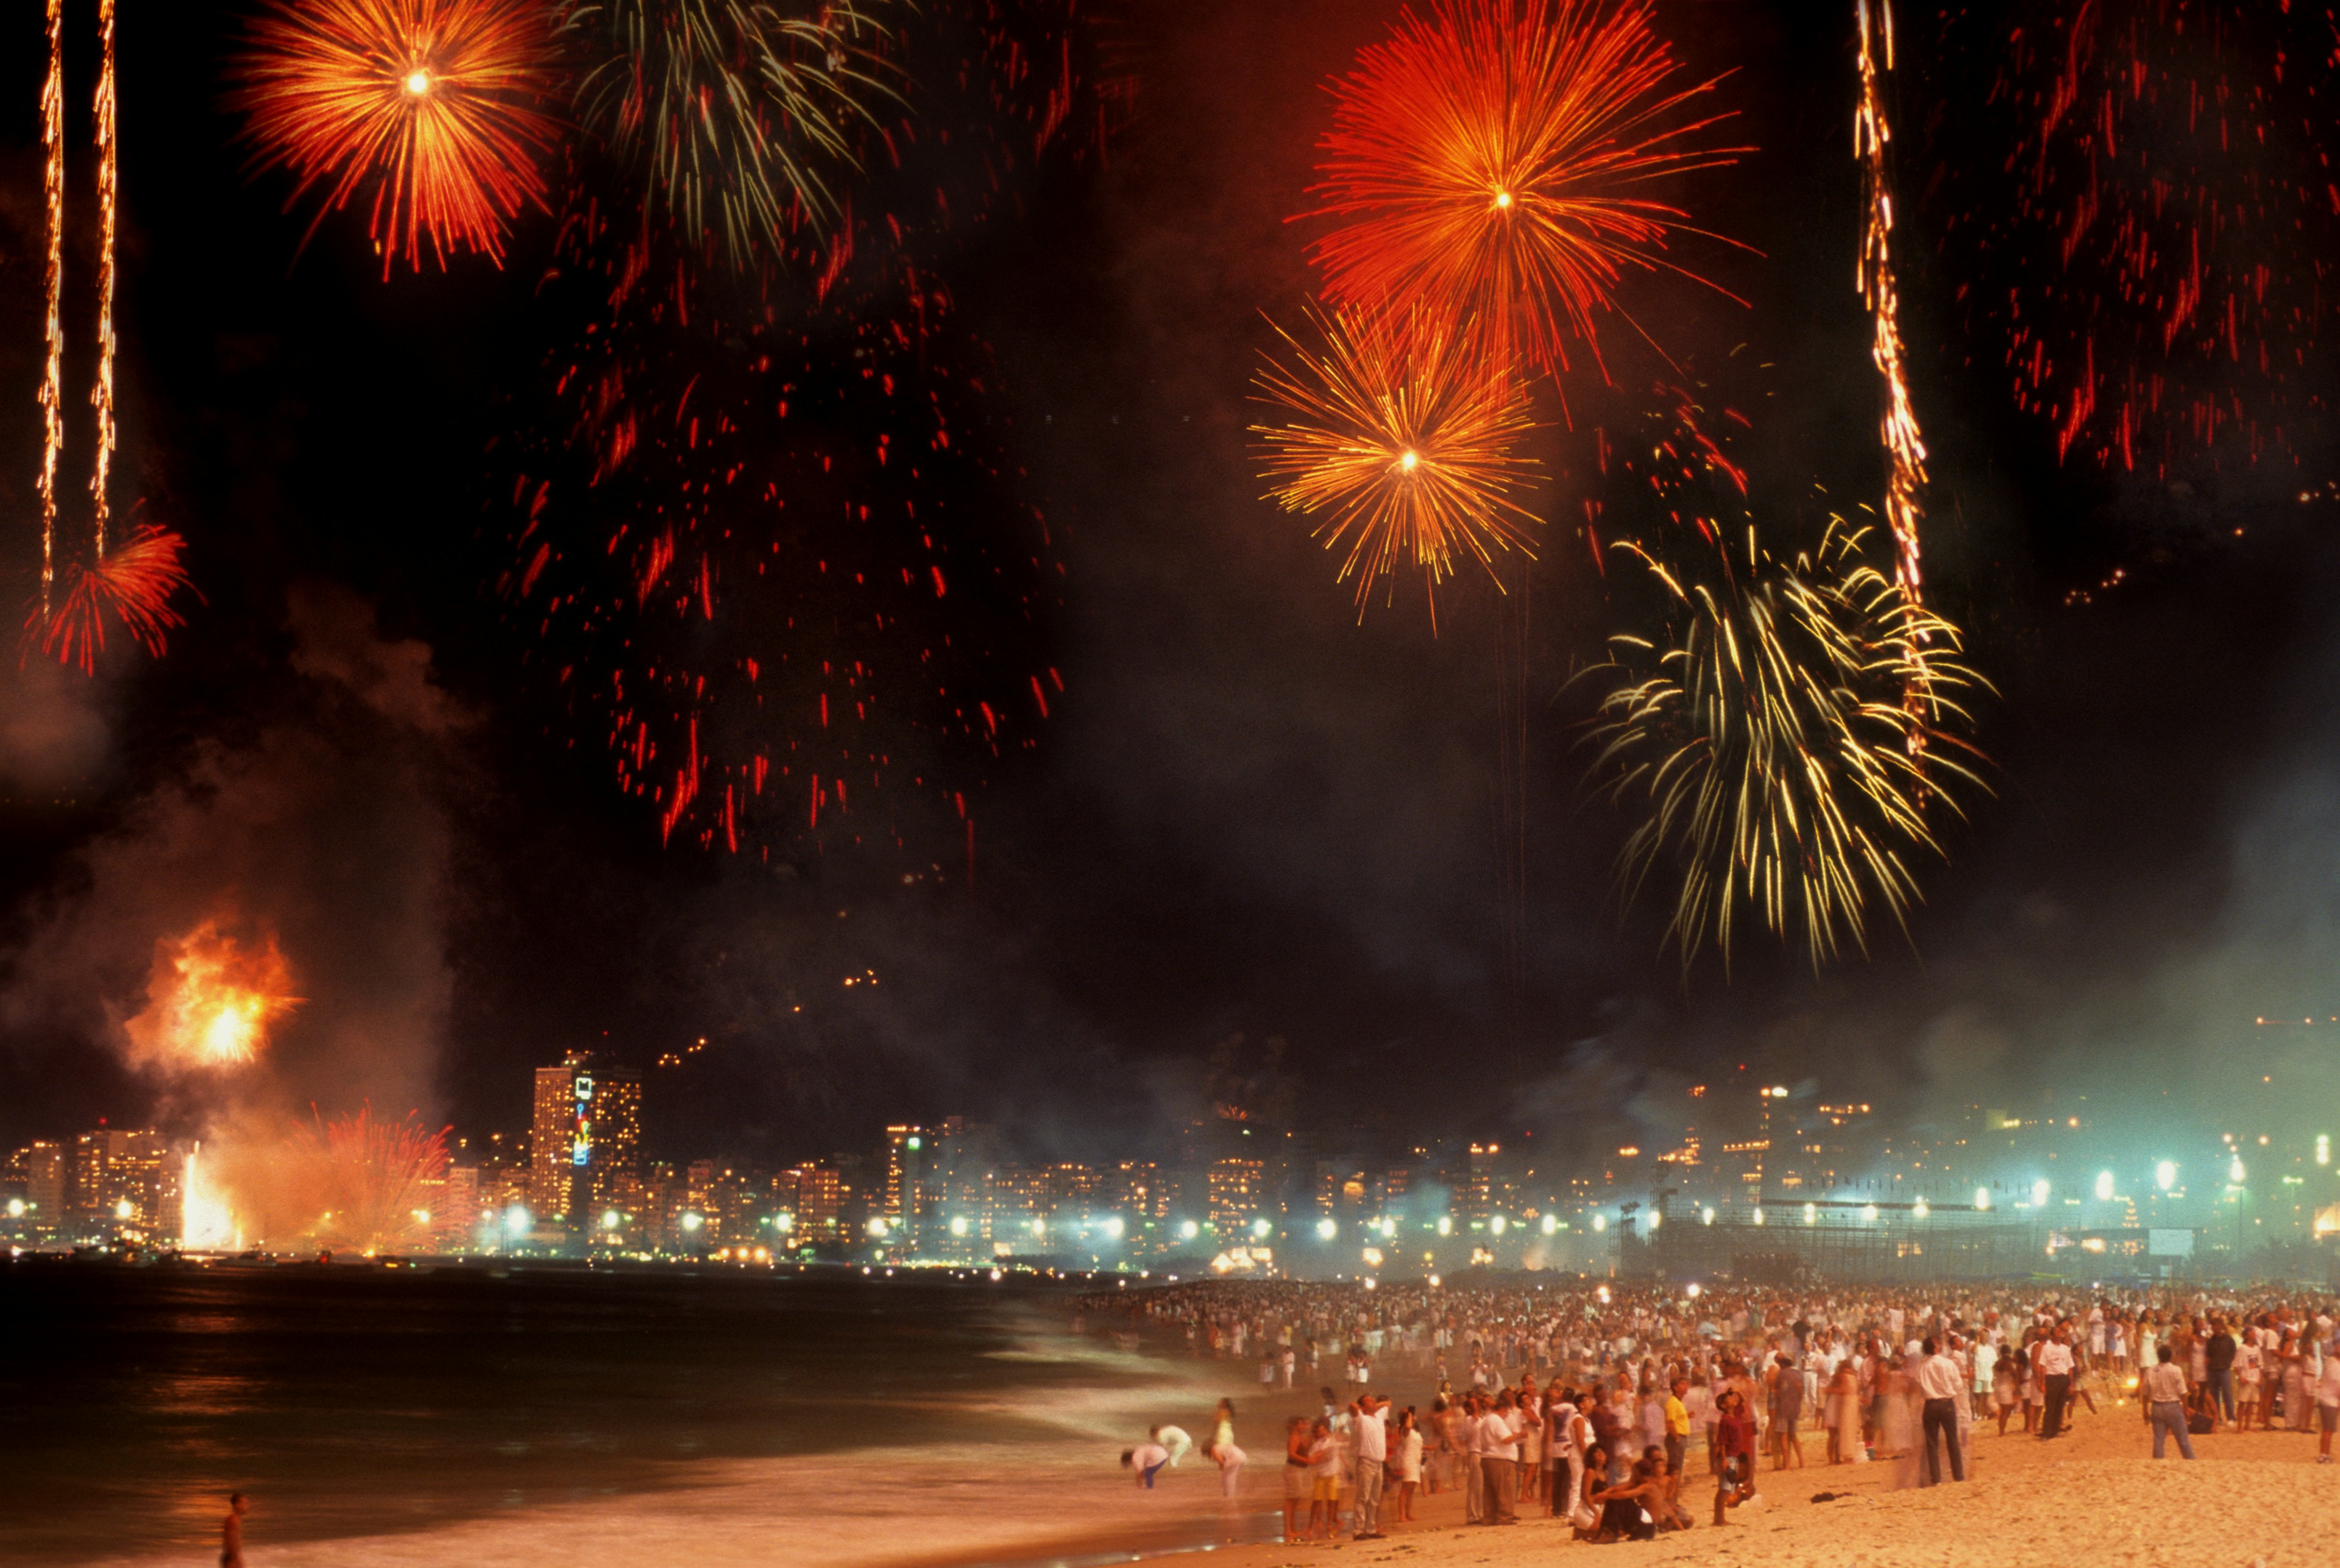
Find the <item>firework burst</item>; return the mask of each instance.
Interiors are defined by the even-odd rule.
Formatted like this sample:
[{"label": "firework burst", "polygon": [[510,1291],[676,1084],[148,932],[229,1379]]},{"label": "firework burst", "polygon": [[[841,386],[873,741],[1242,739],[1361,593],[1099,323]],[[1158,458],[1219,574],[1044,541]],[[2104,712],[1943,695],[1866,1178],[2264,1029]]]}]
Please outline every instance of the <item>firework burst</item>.
[{"label": "firework burst", "polygon": [[369,232],[388,275],[400,259],[419,271],[425,246],[442,268],[451,252],[469,248],[501,264],[506,227],[527,206],[543,204],[544,183],[539,162],[556,138],[557,125],[540,105],[549,84],[550,17],[541,0],[266,0],[235,69],[259,166],[287,168],[298,181],[288,207],[315,190],[323,197],[310,229],[369,189]]},{"label": "firework burst", "polygon": [[1272,497],[1288,511],[1319,517],[1313,534],[1343,558],[1337,579],[1353,581],[1361,618],[1376,587],[1408,564],[1423,571],[1435,620],[1435,590],[1469,558],[1496,578],[1495,557],[1512,551],[1533,558],[1529,528],[1539,521],[1512,498],[1530,481],[1537,465],[1514,449],[1534,425],[1518,379],[1483,364],[1464,335],[1438,320],[1375,318],[1353,311],[1312,312],[1308,317],[1322,347],[1309,347],[1278,327],[1291,362],[1269,355],[1255,379],[1260,399],[1282,412],[1280,422],[1254,426]]},{"label": "firework burst", "polygon": [[[1710,943],[1728,963],[1738,918],[1747,911],[1819,967],[1849,943],[1866,952],[1869,928],[1880,913],[1900,926],[1919,892],[1911,860],[1940,853],[1929,814],[1957,806],[1950,787],[1981,785],[1975,772],[1926,744],[1966,725],[1957,695],[1982,683],[1958,659],[1958,633],[1861,559],[1863,531],[1832,518],[1816,551],[1784,561],[1760,549],[1751,526],[1717,583],[1699,581],[1633,542],[1614,547],[1640,565],[1659,598],[1666,630],[1657,640],[1626,635],[1611,639],[1613,686],[1601,701],[1588,742],[1598,749],[1591,777],[1601,793],[1644,814],[1619,858],[1620,886],[1630,899],[1654,879],[1678,880],[1667,936],[1687,966]],[[1909,703],[1910,648],[1931,644],[1922,704]]]},{"label": "firework burst", "polygon": [[752,0],[571,0],[563,7],[563,29],[594,61],[576,88],[577,114],[641,182],[646,226],[664,218],[693,248],[719,249],[737,267],[777,256],[799,223],[824,230],[838,220],[842,201],[834,181],[858,168],[857,131],[876,124],[871,105],[893,95],[876,50],[883,35],[873,15],[887,0],[830,0],[789,7]]},{"label": "firework burst", "polygon": [[159,659],[165,651],[168,632],[184,623],[170,602],[180,590],[191,587],[181,559],[184,543],[176,532],[144,523],[92,564],[69,563],[64,570],[65,590],[45,612],[37,604],[27,618],[24,641],[45,655],[92,676],[105,645],[107,625],[117,624],[131,640]]},{"label": "firework burst", "polygon": [[1686,111],[1716,84],[1678,84],[1682,68],[1657,33],[1648,0],[1440,0],[1430,19],[1405,13],[1388,41],[1362,50],[1356,69],[1334,84],[1334,124],[1321,144],[1316,216],[1339,223],[1312,247],[1336,303],[1436,313],[1493,335],[1497,350],[1557,373],[1566,370],[1572,342],[1601,364],[1599,332],[1629,273],[1686,273],[1667,255],[1671,237],[1691,230],[1683,212],[1650,194],[1655,183],[1733,163],[1747,149],[1707,146],[1705,134],[1728,114],[1691,117]]},{"label": "firework burst", "polygon": [[271,1027],[300,1007],[302,998],[291,995],[292,974],[272,932],[240,937],[227,922],[211,918],[182,937],[157,941],[149,978],[146,1006],[124,1024],[133,1060],[170,1073],[231,1068],[252,1063],[264,1047]]},{"label": "firework burst", "polygon": [[448,1168],[447,1129],[430,1132],[413,1113],[398,1121],[376,1121],[367,1107],[353,1116],[316,1122],[304,1129],[290,1154],[315,1210],[308,1236],[319,1245],[372,1255],[413,1249],[428,1241],[433,1221],[429,1206],[432,1186],[444,1179]]}]

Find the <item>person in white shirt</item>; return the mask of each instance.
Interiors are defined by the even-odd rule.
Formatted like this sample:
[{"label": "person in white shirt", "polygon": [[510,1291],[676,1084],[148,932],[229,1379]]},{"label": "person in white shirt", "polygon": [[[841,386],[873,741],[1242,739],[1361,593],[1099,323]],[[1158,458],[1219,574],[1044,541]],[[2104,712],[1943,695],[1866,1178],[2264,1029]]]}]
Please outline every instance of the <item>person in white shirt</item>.
[{"label": "person in white shirt", "polygon": [[1379,1514],[1386,1471],[1387,1447],[1386,1403],[1371,1394],[1363,1394],[1353,1407],[1353,1431],[1356,1447],[1356,1484],[1353,1518],[1354,1539],[1361,1541],[1382,1539]]},{"label": "person in white shirt", "polygon": [[2064,1434],[2064,1419],[2070,1396],[2074,1358],[2063,1326],[2058,1325],[2051,1336],[2038,1345],[2033,1361],[2043,1383],[2044,1410],[2039,1435],[2042,1441]]},{"label": "person in white shirt", "polygon": [[1481,1448],[1483,1474],[1484,1524],[1511,1524],[1517,1523],[1518,1433],[1523,1421],[1508,1390],[1481,1420]]},{"label": "person in white shirt", "polygon": [[1941,1478],[1941,1459],[1937,1440],[1948,1446],[1951,1478],[1963,1483],[1964,1474],[1957,1403],[1965,1380],[1962,1370],[1953,1357],[1939,1352],[1936,1341],[1929,1336],[1921,1342],[1921,1358],[1915,1366],[1913,1380],[1922,1403],[1923,1463],[1919,1478],[1920,1486],[1938,1485]]},{"label": "person in white shirt", "polygon": [[2186,1460],[2194,1459],[2186,1416],[2186,1377],[2183,1370],[2175,1363],[2171,1348],[2165,1343],[2157,1349],[2157,1362],[2147,1369],[2141,1380],[2141,1395],[2153,1430],[2155,1459],[2164,1458],[2166,1435],[2174,1433],[2180,1454]]}]

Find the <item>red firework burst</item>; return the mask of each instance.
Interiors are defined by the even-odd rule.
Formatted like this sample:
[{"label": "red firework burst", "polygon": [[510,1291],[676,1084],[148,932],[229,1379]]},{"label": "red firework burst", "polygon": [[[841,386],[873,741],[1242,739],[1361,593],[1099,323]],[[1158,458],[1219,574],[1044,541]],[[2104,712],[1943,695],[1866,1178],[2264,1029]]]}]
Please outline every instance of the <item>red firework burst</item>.
[{"label": "red firework burst", "polygon": [[45,615],[36,603],[26,622],[25,642],[62,663],[92,674],[104,646],[107,622],[118,622],[130,638],[157,658],[164,654],[168,631],[184,623],[170,603],[177,590],[191,584],[181,560],[184,542],[175,532],[149,524],[142,526],[93,565],[65,568],[66,587]]},{"label": "red firework burst", "polygon": [[419,271],[424,238],[442,268],[451,251],[469,247],[501,263],[505,226],[527,205],[543,206],[544,181],[537,161],[556,137],[556,124],[539,106],[548,84],[549,15],[539,0],[267,0],[236,70],[260,167],[288,167],[298,179],[292,203],[316,188],[327,193],[312,227],[371,186],[369,229],[387,275],[400,257]]},{"label": "red firework burst", "polygon": [[1628,272],[1685,272],[1664,255],[1671,234],[1691,231],[1681,210],[1646,194],[1655,181],[1733,163],[1748,148],[1704,146],[1700,135],[1730,114],[1685,120],[1680,111],[1720,79],[1673,87],[1682,67],[1655,31],[1649,0],[1566,0],[1522,5],[1521,0],[1440,0],[1429,20],[1406,12],[1389,40],[1361,51],[1356,69],[1334,84],[1334,125],[1320,144],[1317,215],[1341,222],[1312,248],[1336,303],[1404,312],[1431,311],[1497,335],[1497,348],[1559,374],[1567,368],[1572,339],[1601,363],[1597,328]]}]

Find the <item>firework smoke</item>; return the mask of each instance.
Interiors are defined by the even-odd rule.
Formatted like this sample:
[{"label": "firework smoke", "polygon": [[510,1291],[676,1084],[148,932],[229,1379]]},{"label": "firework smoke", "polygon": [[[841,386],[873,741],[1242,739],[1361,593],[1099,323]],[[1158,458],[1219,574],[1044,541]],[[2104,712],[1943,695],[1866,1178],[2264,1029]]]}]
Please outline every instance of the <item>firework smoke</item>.
[{"label": "firework smoke", "polygon": [[213,918],[182,937],[158,939],[144,1008],[124,1023],[129,1058],[134,1064],[173,1074],[237,1067],[253,1063],[264,1047],[271,1027],[292,1013],[302,999],[291,994],[292,975],[273,931],[241,940]]}]

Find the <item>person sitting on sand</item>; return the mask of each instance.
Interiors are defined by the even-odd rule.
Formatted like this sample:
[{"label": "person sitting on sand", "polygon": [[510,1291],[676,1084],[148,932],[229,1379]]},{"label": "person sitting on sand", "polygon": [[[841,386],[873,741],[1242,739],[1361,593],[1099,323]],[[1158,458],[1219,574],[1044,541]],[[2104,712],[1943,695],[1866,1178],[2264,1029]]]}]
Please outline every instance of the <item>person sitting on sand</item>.
[{"label": "person sitting on sand", "polygon": [[1600,1508],[1600,1523],[1592,1537],[1595,1543],[1652,1539],[1657,1531],[1655,1508],[1662,1506],[1664,1486],[1662,1452],[1651,1446],[1641,1462],[1633,1466],[1625,1484],[1598,1488],[1588,1498]]}]

